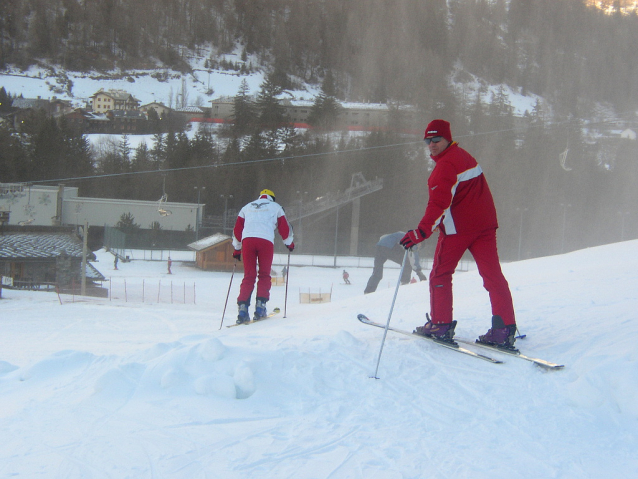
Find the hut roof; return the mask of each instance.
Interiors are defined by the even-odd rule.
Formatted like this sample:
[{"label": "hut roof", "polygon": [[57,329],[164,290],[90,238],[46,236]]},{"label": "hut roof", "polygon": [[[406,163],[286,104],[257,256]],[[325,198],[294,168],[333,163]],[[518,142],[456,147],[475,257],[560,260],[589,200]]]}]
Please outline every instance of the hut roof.
[{"label": "hut roof", "polygon": [[188,244],[189,248],[195,251],[202,251],[221,244],[231,239],[231,237],[227,235],[219,233],[201,239],[195,242]]}]

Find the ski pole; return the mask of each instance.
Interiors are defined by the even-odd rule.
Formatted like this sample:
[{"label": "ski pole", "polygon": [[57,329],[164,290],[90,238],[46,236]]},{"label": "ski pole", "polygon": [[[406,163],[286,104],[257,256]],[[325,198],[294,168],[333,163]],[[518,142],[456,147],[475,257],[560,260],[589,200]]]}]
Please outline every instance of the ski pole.
[{"label": "ski pole", "polygon": [[232,283],[235,271],[237,264],[237,260],[235,260],[235,261],[232,272],[229,285],[226,299],[224,307],[221,321],[219,329],[221,330],[223,323],[224,318],[227,305],[231,288]]},{"label": "ski pole", "polygon": [[390,310],[386,324],[382,341],[379,353],[374,376],[371,378],[379,379],[377,375],[384,344],[389,326],[392,313],[398,292],[399,287],[401,283],[401,280],[405,265],[408,254],[408,249],[406,249],[403,259],[400,272],[391,306]]},{"label": "ski pole", "polygon": [[516,330],[518,334],[518,336],[516,336],[516,339],[524,339],[526,336],[526,334],[522,334],[519,330],[517,325],[516,327]]},{"label": "ski pole", "polygon": [[286,318],[287,303],[288,289],[288,282],[290,271],[290,253],[291,255],[290,251],[288,254],[286,274],[286,282],[285,293],[284,312],[284,316],[282,317]]}]

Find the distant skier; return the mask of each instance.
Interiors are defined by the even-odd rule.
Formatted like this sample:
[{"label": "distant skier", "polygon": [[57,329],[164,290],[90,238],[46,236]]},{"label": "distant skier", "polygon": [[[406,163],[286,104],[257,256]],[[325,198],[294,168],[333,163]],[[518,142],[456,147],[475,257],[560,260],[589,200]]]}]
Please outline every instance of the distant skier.
[{"label": "distant skier", "polygon": [[118,262],[119,260],[117,255],[115,255],[114,260],[114,270],[118,270]]},{"label": "distant skier", "polygon": [[242,323],[250,320],[248,310],[256,278],[257,282],[256,304],[254,316],[255,320],[261,319],[267,316],[266,303],[270,298],[271,278],[271,270],[274,253],[274,232],[276,228],[284,243],[290,252],[294,251],[293,232],[282,207],[276,202],[274,193],[268,189],[263,189],[258,199],[244,206],[239,213],[233,231],[234,258],[240,260],[243,253],[244,275],[237,300],[238,306],[238,316],[237,323]]},{"label": "distant skier", "polygon": [[349,273],[344,269],[342,274],[345,284],[351,284],[349,280]]},{"label": "distant skier", "polygon": [[[381,236],[376,246],[373,271],[364,291],[364,294],[375,292],[383,276],[384,263],[389,260],[401,265],[405,252],[399,242],[406,232],[399,231],[394,233]],[[405,265],[401,278],[401,284],[409,284],[413,269],[421,281],[426,280],[426,278],[422,271],[420,260],[417,248],[412,248],[408,254],[408,260]]]},{"label": "distant skier", "polygon": [[453,141],[449,122],[438,119],[428,123],[424,137],[435,165],[428,179],[429,198],[424,215],[416,229],[408,231],[400,243],[407,249],[427,239],[438,229],[439,233],[430,280],[430,314],[425,325],[416,328],[416,333],[452,342],[456,323],[453,318],[452,276],[463,254],[469,249],[475,260],[484,285],[489,294],[492,310],[492,326],[485,335],[479,336],[478,342],[514,350],[516,326],[512,296],[507,282],[502,272],[497,251],[496,232],[498,225],[494,201],[481,167],[473,157]]},{"label": "distant skier", "polygon": [[172,274],[171,269],[172,264],[172,260],[171,259],[169,255],[167,263],[168,270],[168,274]]}]

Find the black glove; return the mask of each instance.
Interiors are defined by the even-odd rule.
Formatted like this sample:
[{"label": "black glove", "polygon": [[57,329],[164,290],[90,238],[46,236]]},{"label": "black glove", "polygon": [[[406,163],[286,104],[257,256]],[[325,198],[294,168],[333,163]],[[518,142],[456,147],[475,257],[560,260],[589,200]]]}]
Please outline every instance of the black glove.
[{"label": "black glove", "polygon": [[417,244],[420,243],[426,239],[425,233],[419,228],[415,230],[409,230],[400,241],[400,243],[406,250]]},{"label": "black glove", "polygon": [[237,260],[237,261],[241,261],[241,250],[234,250],[233,254],[233,258]]},{"label": "black glove", "polygon": [[294,243],[293,241],[290,245],[286,245],[286,246],[290,252],[294,252],[293,251],[295,247]]}]

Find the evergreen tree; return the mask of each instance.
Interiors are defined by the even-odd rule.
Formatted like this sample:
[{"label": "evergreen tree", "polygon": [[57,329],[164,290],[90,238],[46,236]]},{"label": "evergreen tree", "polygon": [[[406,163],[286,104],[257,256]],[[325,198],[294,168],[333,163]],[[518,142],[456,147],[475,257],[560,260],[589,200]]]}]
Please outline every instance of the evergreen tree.
[{"label": "evergreen tree", "polygon": [[243,79],[237,94],[234,98],[233,122],[233,130],[235,134],[240,136],[246,134],[252,127],[255,123],[256,110],[252,100],[249,95],[249,89],[247,81]]},{"label": "evergreen tree", "polygon": [[0,113],[4,113],[12,111],[11,110],[12,105],[13,101],[11,97],[6,91],[4,87],[0,87]]},{"label": "evergreen tree", "polygon": [[132,171],[138,172],[147,171],[151,170],[153,162],[151,153],[148,148],[146,142],[142,142],[136,149],[132,161]]},{"label": "evergreen tree", "polygon": [[158,133],[153,136],[154,145],[151,151],[151,156],[153,163],[154,169],[163,169],[165,165],[166,157],[166,146],[164,134]]},{"label": "evergreen tree", "polygon": [[139,224],[135,223],[135,219],[132,213],[128,212],[121,215],[119,220],[116,224],[115,227],[127,234],[131,234],[137,232],[140,228]]},{"label": "evergreen tree", "polygon": [[322,85],[321,93],[316,97],[308,119],[310,124],[325,129],[334,129],[337,125],[340,112],[341,106],[335,96],[335,90],[334,79],[331,71],[328,71]]},{"label": "evergreen tree", "polygon": [[0,124],[0,143],[2,146],[0,149],[0,176],[3,182],[15,182],[32,180],[28,176],[25,168],[28,163],[26,156],[26,152],[18,136],[14,135],[12,130],[7,127],[3,124]]},{"label": "evergreen tree", "polygon": [[162,132],[161,121],[157,112],[154,108],[149,108],[147,112],[147,129],[150,133],[154,133],[154,134]]},{"label": "evergreen tree", "polygon": [[205,124],[201,124],[197,132],[191,142],[191,163],[194,165],[211,165],[216,163],[218,159],[217,156],[216,144],[212,134]]},{"label": "evergreen tree", "polygon": [[222,163],[228,164],[229,163],[235,163],[241,161],[241,149],[239,140],[236,136],[229,141],[226,149],[223,154],[221,159]]},{"label": "evergreen tree", "polygon": [[268,74],[265,80],[260,87],[261,88],[257,98],[257,105],[260,127],[263,128],[278,128],[286,122],[285,111],[278,98],[278,96],[282,93],[282,89],[277,84],[272,74]]},{"label": "evergreen tree", "polygon": [[246,147],[242,150],[241,155],[242,161],[251,161],[264,159],[269,157],[267,144],[265,139],[259,130],[254,130],[250,138]]},{"label": "evergreen tree", "polygon": [[130,158],[131,150],[128,135],[124,134],[121,139],[120,143],[118,146],[118,151],[120,156],[123,163],[128,164],[130,163]]}]

